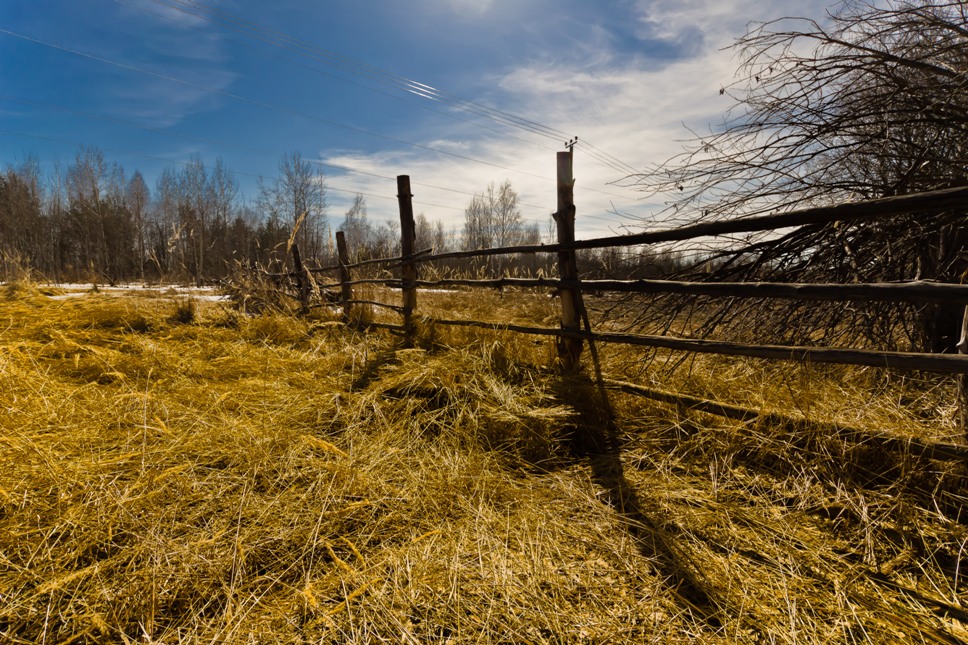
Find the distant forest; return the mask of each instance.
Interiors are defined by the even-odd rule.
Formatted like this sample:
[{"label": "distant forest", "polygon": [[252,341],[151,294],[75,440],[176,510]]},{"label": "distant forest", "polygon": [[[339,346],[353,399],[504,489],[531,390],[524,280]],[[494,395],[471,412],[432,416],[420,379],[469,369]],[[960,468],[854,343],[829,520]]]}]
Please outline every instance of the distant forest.
[{"label": "distant forest", "polygon": [[[240,267],[258,266],[275,271],[286,265],[285,249],[298,220],[295,241],[309,267],[336,264],[334,231],[344,230],[352,261],[400,255],[399,223],[393,220],[376,223],[368,219],[364,195],[357,195],[351,207],[335,219],[327,206],[325,178],[316,165],[295,152],[283,155],[275,178],[260,180],[255,199],[242,199],[237,180],[219,157],[211,167],[195,156],[180,168],[165,168],[152,189],[138,170],[129,175],[119,163],[108,161],[97,147],[82,147],[67,167],[44,173],[37,157],[6,167],[0,175],[0,281],[31,275],[40,279],[107,283],[168,280],[201,284],[222,280]],[[450,231],[421,213],[416,219],[416,247],[437,252],[542,243],[539,225],[524,221],[518,207],[518,196],[508,180],[499,186],[490,185],[472,197],[465,207],[463,228]],[[583,272],[591,275],[638,276],[663,274],[676,264],[675,258],[617,249],[582,255]],[[547,263],[530,258],[527,262],[450,263],[448,268],[466,273],[532,273]]]}]

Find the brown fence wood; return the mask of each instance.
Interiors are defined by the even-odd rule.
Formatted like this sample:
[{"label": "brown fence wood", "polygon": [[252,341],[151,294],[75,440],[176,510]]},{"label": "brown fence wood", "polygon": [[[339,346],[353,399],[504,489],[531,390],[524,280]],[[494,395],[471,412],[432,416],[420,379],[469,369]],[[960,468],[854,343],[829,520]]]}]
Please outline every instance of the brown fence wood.
[{"label": "brown fence wood", "polygon": [[[811,283],[741,283],[735,282],[705,283],[644,279],[634,280],[584,280],[568,282],[555,278],[497,278],[493,279],[458,279],[418,280],[413,283],[419,288],[460,287],[501,289],[509,287],[558,289],[564,287],[578,288],[583,292],[650,293],[672,293],[694,295],[805,300],[884,301],[922,303],[968,303],[968,285],[918,281],[899,283],[839,284]],[[348,280],[347,285],[375,284],[400,289],[403,282],[394,278]],[[333,289],[342,287],[343,282],[317,284],[320,289]]]},{"label": "brown fence wood", "polygon": [[830,432],[843,439],[876,446],[893,451],[936,459],[968,461],[968,446],[893,436],[883,431],[864,430],[838,424],[798,419],[775,413],[767,413],[707,399],[650,388],[627,382],[605,378],[604,383],[607,388],[665,403],[684,406],[694,410],[743,421],[761,420],[770,426],[779,426],[793,431],[807,429]]},{"label": "brown fence wood", "polygon": [[865,366],[906,370],[919,370],[941,373],[968,373],[968,356],[905,352],[888,352],[884,351],[802,346],[754,345],[733,342],[680,338],[664,336],[600,333],[594,335],[594,339],[604,342],[618,343],[693,352],[812,363],[822,363]]},{"label": "brown fence wood", "polygon": [[429,288],[455,286],[502,289],[506,287],[535,288],[576,288],[584,292],[651,293],[673,293],[690,295],[723,296],[755,298],[776,298],[800,300],[829,300],[918,302],[923,303],[968,303],[968,285],[942,283],[927,281],[915,281],[902,283],[835,284],[821,283],[780,283],[768,282],[746,283],[737,282],[703,283],[649,279],[627,280],[595,280],[565,281],[554,278],[497,278],[493,279],[448,279],[416,281],[418,287]]},{"label": "brown fence wood", "polygon": [[[968,374],[963,374],[958,377],[957,383],[958,411],[959,423],[960,429],[963,435],[968,435]],[[965,356],[968,355],[968,307],[966,307],[963,314],[962,322],[961,335],[957,347],[959,355]]]},{"label": "brown fence wood", "polygon": [[405,336],[407,344],[412,344],[414,339],[413,313],[417,305],[417,290],[415,284],[417,277],[417,266],[414,260],[415,246],[415,223],[412,204],[412,195],[410,191],[410,178],[406,175],[399,175],[397,179],[398,196],[401,228],[401,283]]},{"label": "brown fence wood", "polygon": [[836,284],[814,283],[736,282],[706,283],[643,279],[626,281],[614,280],[582,281],[582,291],[597,291],[639,293],[671,293],[691,295],[722,296],[753,298],[772,298],[802,300],[899,301],[903,302],[968,303],[968,285],[949,284],[926,281],[915,281],[903,283]]},{"label": "brown fence wood", "polygon": [[645,244],[651,244],[738,233],[760,232],[807,225],[873,219],[920,211],[939,211],[951,208],[963,209],[968,197],[968,187],[954,188],[824,207],[811,208],[770,215],[694,224],[667,230],[580,241],[568,246],[575,249],[604,248]]},{"label": "brown fence wood", "polygon": [[398,305],[394,305],[377,301],[356,299],[356,300],[349,300],[349,304],[370,305],[390,309],[402,314],[405,313],[404,307]]},{"label": "brown fence wood", "polygon": [[[351,263],[347,262],[345,266],[350,269],[379,264],[388,265],[387,268],[396,268],[403,264],[404,257],[375,258]],[[309,270],[315,273],[324,272],[337,271],[341,265],[332,265],[332,266],[313,268]],[[416,259],[431,255],[434,249],[425,249],[420,251],[415,252],[412,257]]]},{"label": "brown fence wood", "polygon": [[559,329],[466,320],[450,320],[433,318],[428,320],[434,324],[483,328],[516,332],[536,335],[559,336],[567,335],[594,341],[642,346],[664,349],[799,362],[853,365],[958,374],[968,374],[968,355],[897,352],[801,346],[757,345],[700,339],[688,339],[668,336],[575,332]]},{"label": "brown fence wood", "polygon": [[567,244],[545,245],[522,245],[509,247],[442,253],[423,257],[418,262],[525,253],[556,253],[563,249],[583,249],[610,248],[652,244],[739,233],[759,232],[815,224],[873,219],[917,211],[936,211],[951,208],[963,208],[968,198],[968,188],[961,187],[838,205],[829,207],[810,208],[763,216],[699,223],[666,230],[579,240]]},{"label": "brown fence wood", "polygon": [[[557,152],[557,210],[553,216],[556,226],[558,241],[561,248],[558,253],[558,270],[561,281],[573,284],[578,282],[578,275],[575,251],[563,247],[575,241],[575,223],[576,211],[574,201],[573,150]],[[582,296],[579,287],[560,288],[561,325],[562,329],[571,332],[580,330],[583,307]],[[564,371],[575,371],[579,366],[583,344],[582,340],[571,335],[562,335],[558,342],[558,358]]]},{"label": "brown fence wood", "polygon": [[351,314],[351,308],[353,301],[353,291],[351,281],[351,276],[348,265],[349,254],[343,230],[336,233],[336,239],[339,262],[339,274],[341,298],[342,310],[342,315],[344,322],[349,322]]},{"label": "brown fence wood", "polygon": [[[724,221],[703,222],[673,229],[574,241],[574,217],[572,155],[571,151],[558,153],[558,209],[555,214],[559,235],[558,245],[530,245],[435,254],[427,250],[416,253],[413,245],[415,236],[409,176],[398,176],[398,198],[400,203],[402,256],[395,258],[376,258],[349,265],[344,254],[338,266],[308,270],[300,264],[295,247],[296,271],[277,275],[295,278],[305,310],[309,273],[381,263],[402,268],[399,279],[352,279],[341,271],[339,283],[320,286],[341,289],[345,311],[353,301],[398,310],[404,315],[403,332],[412,343],[417,287],[463,286],[472,287],[537,287],[557,289],[562,296],[562,329],[554,329],[472,321],[436,320],[437,324],[461,325],[559,337],[562,365],[577,367],[583,339],[675,350],[783,360],[874,366],[962,374],[968,374],[968,316],[958,356],[798,346],[759,345],[666,336],[602,333],[581,330],[582,293],[588,291],[626,293],[670,293],[716,297],[779,298],[802,300],[854,300],[968,304],[968,285],[943,284],[925,281],[844,285],[834,284],[764,283],[700,283],[659,280],[579,280],[574,250],[666,243],[701,237],[754,232],[841,221],[859,221],[913,212],[963,208],[968,192],[965,187]],[[560,278],[503,278],[488,280],[418,280],[416,267],[419,262],[509,254],[557,252]],[[343,290],[363,283],[402,289],[402,307],[371,301],[355,301]],[[959,379],[959,400],[965,400],[961,420],[968,427],[968,376]]]},{"label": "brown fence wood", "polygon": [[[394,278],[374,278],[372,279],[363,279],[349,280],[346,284],[351,286],[362,285],[376,285],[385,286],[394,289],[402,289],[403,283],[400,279]],[[337,282],[335,283],[324,283],[317,285],[321,289],[334,289],[341,288],[343,283]]]},{"label": "brown fence wood", "polygon": [[295,242],[291,247],[291,252],[293,257],[294,269],[294,275],[299,295],[299,299],[301,306],[301,312],[304,314],[308,312],[311,293],[311,278],[304,268],[298,246]]},{"label": "brown fence wood", "polygon": [[[537,327],[507,323],[498,323],[469,320],[461,320],[432,318],[428,317],[424,319],[428,324],[435,325],[466,327],[488,329],[498,331],[508,331],[533,335],[556,336],[560,336],[565,333],[559,328],[549,328]],[[576,334],[581,334],[580,330],[579,332],[572,332]]]},{"label": "brown fence wood", "polygon": [[[417,280],[416,285],[422,288],[430,288],[460,286],[476,288],[487,288],[502,289],[506,287],[545,287],[557,289],[561,286],[561,280],[554,278],[512,278],[505,277],[490,279],[450,279],[428,280]],[[575,285],[583,285],[585,282],[576,282]]]}]

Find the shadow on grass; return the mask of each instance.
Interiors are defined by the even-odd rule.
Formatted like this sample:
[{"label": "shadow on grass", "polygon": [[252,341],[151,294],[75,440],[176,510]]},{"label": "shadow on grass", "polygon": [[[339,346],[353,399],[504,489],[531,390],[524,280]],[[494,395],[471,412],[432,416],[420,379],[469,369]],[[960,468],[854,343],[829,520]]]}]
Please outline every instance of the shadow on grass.
[{"label": "shadow on grass", "polygon": [[559,401],[572,407],[577,415],[570,446],[573,457],[588,463],[592,469],[593,481],[605,492],[604,501],[619,515],[637,546],[641,555],[651,561],[681,605],[716,631],[722,627],[720,606],[704,587],[696,572],[696,568],[654,517],[650,517],[637,493],[627,482],[621,458],[622,443],[606,393],[591,379],[585,376],[574,376],[560,381],[555,394]]},{"label": "shadow on grass", "polygon": [[398,364],[399,360],[396,354],[396,348],[384,351],[379,351],[364,365],[362,370],[355,378],[350,386],[351,391],[361,390],[367,388],[372,381],[379,375],[381,368],[391,364]]}]

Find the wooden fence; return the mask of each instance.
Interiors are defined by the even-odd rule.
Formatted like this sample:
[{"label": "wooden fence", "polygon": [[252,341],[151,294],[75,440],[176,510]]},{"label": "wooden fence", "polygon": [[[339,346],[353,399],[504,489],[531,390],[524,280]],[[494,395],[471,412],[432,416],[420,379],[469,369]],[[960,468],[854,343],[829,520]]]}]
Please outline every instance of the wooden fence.
[{"label": "wooden fence", "polygon": [[[336,273],[339,281],[316,285],[321,290],[339,290],[344,319],[349,321],[355,305],[378,306],[399,313],[403,323],[375,325],[400,333],[407,344],[413,344],[419,289],[448,287],[501,288],[512,286],[548,288],[560,294],[561,321],[559,327],[535,327],[488,321],[424,318],[436,325],[481,328],[556,337],[559,364],[564,372],[578,370],[585,342],[617,343],[681,351],[795,361],[854,365],[955,374],[958,382],[961,428],[968,426],[968,285],[917,281],[901,283],[847,284],[745,283],[727,282],[711,283],[646,279],[632,280],[582,280],[577,271],[576,254],[577,250],[641,246],[742,233],[762,232],[814,224],[871,220],[907,213],[963,209],[968,205],[968,188],[958,188],[732,220],[701,223],[671,229],[575,241],[575,206],[573,196],[572,151],[557,154],[558,196],[555,218],[558,236],[557,244],[519,246],[439,253],[414,248],[414,223],[409,176],[398,176],[397,183],[402,241],[402,256],[351,263],[343,233],[337,233],[339,265],[309,269],[303,267],[293,246],[295,272],[289,273],[304,308],[309,307],[311,274]],[[966,305],[957,355],[806,346],[762,345],[671,336],[597,332],[590,326],[582,295],[589,292],[685,294],[689,295],[827,301],[938,303]],[[443,260],[490,257],[517,254],[555,254],[558,277],[420,280],[419,265]],[[380,285],[401,291],[403,301],[399,305],[354,298],[354,286]],[[398,278],[353,279],[353,272],[370,264],[396,270]],[[720,404],[708,402],[707,409],[728,409]],[[653,399],[678,395],[652,392]],[[631,392],[635,387],[625,383],[620,389]],[[965,458],[964,449],[950,449]]]}]

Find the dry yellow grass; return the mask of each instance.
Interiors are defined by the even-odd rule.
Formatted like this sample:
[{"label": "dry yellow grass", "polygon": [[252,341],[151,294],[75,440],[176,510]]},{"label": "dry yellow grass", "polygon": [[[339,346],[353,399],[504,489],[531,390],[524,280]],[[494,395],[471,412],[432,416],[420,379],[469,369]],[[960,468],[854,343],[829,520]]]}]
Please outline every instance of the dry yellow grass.
[{"label": "dry yellow grass", "polygon": [[[608,406],[590,378],[561,379],[545,369],[551,344],[506,334],[437,331],[422,349],[399,349],[388,335],[351,333],[325,319],[301,320],[275,314],[247,317],[213,303],[186,304],[154,296],[90,297],[54,302],[27,283],[0,291],[0,576],[0,641],[15,643],[345,643],[687,643],[961,642],[967,637],[962,553],[968,539],[962,515],[965,467],[873,452],[832,437],[734,422],[611,392]],[[658,356],[636,379],[767,410],[939,437],[948,432],[945,385],[889,382],[867,373],[705,359],[671,372]],[[434,306],[457,306],[469,317],[503,308],[519,322],[536,323],[549,314],[547,300],[441,294]],[[610,348],[601,357],[610,375],[628,376],[642,358]]]}]

